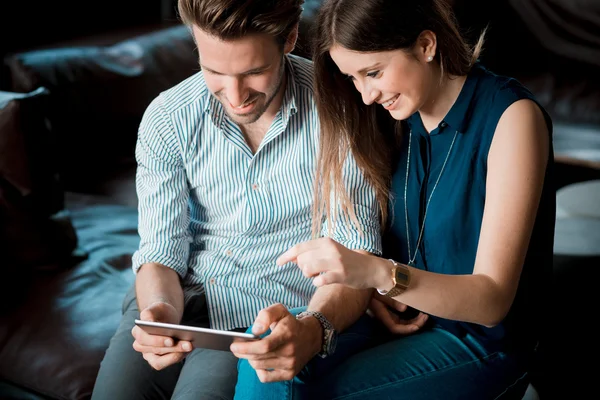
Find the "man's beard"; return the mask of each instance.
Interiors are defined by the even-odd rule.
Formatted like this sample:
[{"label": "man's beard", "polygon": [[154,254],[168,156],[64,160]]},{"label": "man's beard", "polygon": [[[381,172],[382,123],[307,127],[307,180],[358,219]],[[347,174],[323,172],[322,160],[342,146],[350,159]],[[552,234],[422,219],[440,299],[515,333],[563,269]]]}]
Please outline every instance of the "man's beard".
[{"label": "man's beard", "polygon": [[[282,88],[283,80],[285,72],[284,58],[282,56],[282,59],[279,70],[279,74],[275,89],[262,105],[257,104],[258,108],[247,114],[233,114],[228,112],[228,107],[224,106],[225,111],[231,120],[242,125],[251,124],[259,120],[266,111],[277,96]],[[259,102],[266,97],[266,94],[257,92],[249,95],[249,100]],[[245,104],[249,103],[247,100]]]}]

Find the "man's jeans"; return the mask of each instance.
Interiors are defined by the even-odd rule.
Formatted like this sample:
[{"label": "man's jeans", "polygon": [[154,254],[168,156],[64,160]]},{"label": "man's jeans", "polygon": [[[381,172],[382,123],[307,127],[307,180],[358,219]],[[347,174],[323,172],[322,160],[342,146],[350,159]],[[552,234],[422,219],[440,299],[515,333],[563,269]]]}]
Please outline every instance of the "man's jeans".
[{"label": "man's jeans", "polygon": [[[259,399],[263,400],[308,399],[342,399],[346,400],[369,399],[451,400],[456,399],[521,399],[528,384],[525,357],[499,352],[487,352],[471,335],[459,338],[439,327],[427,328],[419,333],[403,337],[393,337],[383,334],[379,322],[365,316],[340,335],[335,355],[324,359],[316,357],[291,381],[268,383],[260,383],[254,370],[245,359],[238,362],[238,379],[235,396],[235,400]],[[371,347],[374,340],[380,343]]]},{"label": "man's jeans", "polygon": [[[140,318],[133,286],[123,301],[123,314],[120,325],[112,339],[101,365],[92,396],[92,400],[174,399],[181,400],[216,399],[220,400],[233,398],[237,375],[236,363],[238,359],[230,352],[195,348],[183,361],[159,371],[152,369],[141,354],[133,349],[132,345],[134,340],[131,331],[134,326],[134,318]],[[208,313],[205,296],[199,295],[190,297],[186,304],[182,323],[205,327],[209,326]]]}]

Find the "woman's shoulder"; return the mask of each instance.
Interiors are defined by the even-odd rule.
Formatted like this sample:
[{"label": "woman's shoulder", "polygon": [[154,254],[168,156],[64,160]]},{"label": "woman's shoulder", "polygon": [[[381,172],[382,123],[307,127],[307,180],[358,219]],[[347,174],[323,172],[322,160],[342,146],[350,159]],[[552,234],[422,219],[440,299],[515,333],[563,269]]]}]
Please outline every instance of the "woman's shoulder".
[{"label": "woman's shoulder", "polygon": [[478,75],[477,96],[477,100],[479,104],[478,109],[485,114],[487,120],[494,125],[506,110],[515,102],[526,99],[534,102],[541,110],[547,120],[550,118],[543,106],[536,97],[524,84],[514,77],[503,75],[487,69],[484,65],[477,63],[473,68],[472,73]]},{"label": "woman's shoulder", "polygon": [[497,73],[487,68],[481,62],[474,65],[472,73],[477,74],[479,82],[478,90],[487,94],[492,104],[497,103],[500,105],[506,101],[512,99],[530,99],[536,101],[535,97],[531,91],[522,83],[517,79],[513,77]]}]

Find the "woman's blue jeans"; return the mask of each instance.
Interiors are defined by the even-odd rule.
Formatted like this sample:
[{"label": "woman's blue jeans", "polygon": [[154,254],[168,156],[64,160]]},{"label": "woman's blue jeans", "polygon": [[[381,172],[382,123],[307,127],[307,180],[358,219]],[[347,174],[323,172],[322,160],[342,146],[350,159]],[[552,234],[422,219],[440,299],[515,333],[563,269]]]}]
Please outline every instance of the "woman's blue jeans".
[{"label": "woman's blue jeans", "polygon": [[[410,336],[398,337],[383,334],[382,326],[375,320],[365,315],[351,327],[340,334],[334,355],[323,359],[315,356],[293,380],[273,383],[261,383],[254,370],[245,359],[238,362],[238,379],[235,395],[236,400],[334,399],[338,400],[379,399],[442,400],[465,399],[521,399],[529,382],[525,357],[502,352],[488,352],[470,335],[460,338],[439,327],[432,327]],[[295,308],[294,314],[303,310]]]}]

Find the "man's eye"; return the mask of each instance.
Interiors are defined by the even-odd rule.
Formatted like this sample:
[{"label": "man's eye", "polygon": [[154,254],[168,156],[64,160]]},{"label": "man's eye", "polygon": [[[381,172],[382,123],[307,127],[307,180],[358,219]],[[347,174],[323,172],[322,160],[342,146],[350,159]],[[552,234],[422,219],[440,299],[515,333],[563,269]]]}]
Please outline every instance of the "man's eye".
[{"label": "man's eye", "polygon": [[380,72],[381,71],[373,71],[368,73],[367,72],[366,76],[372,78],[377,78]]}]

